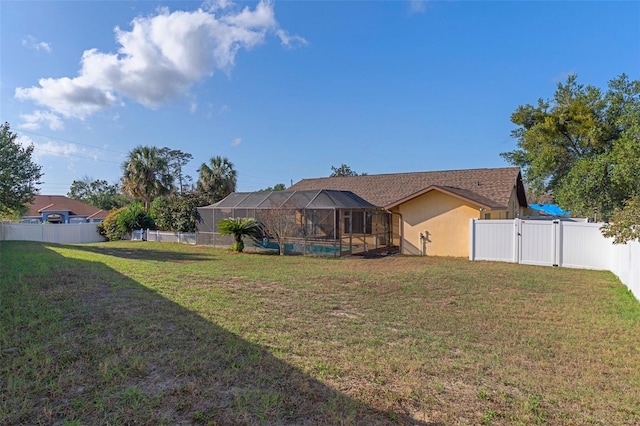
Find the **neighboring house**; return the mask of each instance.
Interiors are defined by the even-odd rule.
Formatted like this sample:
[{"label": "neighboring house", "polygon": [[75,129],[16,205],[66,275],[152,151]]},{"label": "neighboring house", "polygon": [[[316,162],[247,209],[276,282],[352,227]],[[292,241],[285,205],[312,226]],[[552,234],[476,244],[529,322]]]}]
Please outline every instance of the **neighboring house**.
[{"label": "neighboring house", "polygon": [[28,211],[22,218],[22,223],[52,223],[61,224],[76,223],[101,222],[105,219],[109,212],[70,198],[58,195],[36,195],[32,203],[28,205]]},{"label": "neighboring house", "polygon": [[350,191],[372,204],[383,208],[392,214],[392,239],[403,254],[413,254],[468,257],[469,253],[469,219],[509,219],[530,214],[519,168],[500,168],[424,172],[304,179],[290,187],[288,191],[313,190],[320,189]]}]

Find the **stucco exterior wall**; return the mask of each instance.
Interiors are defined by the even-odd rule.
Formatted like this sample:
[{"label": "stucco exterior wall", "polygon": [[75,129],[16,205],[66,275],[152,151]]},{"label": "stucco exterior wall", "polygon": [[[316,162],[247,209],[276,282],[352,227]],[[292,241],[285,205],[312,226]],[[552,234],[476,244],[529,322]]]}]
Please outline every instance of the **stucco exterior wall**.
[{"label": "stucco exterior wall", "polygon": [[[434,190],[406,202],[398,207],[398,212],[402,215],[404,236],[403,241],[403,253],[418,255],[424,254],[434,256],[448,256],[467,257],[469,253],[469,218],[480,218],[480,209],[456,197]],[[420,240],[420,233],[426,236],[426,240]]]}]

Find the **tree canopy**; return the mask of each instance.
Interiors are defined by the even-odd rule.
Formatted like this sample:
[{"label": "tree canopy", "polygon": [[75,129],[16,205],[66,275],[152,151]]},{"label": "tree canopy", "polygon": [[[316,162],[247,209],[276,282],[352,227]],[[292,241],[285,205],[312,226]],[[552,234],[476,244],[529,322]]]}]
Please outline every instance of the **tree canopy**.
[{"label": "tree canopy", "polygon": [[192,154],[184,152],[183,151],[166,147],[159,149],[159,154],[165,158],[169,172],[173,177],[173,179],[176,184],[176,188],[179,194],[182,194],[190,189],[192,180],[192,176],[185,175],[183,169],[193,158]]},{"label": "tree canopy", "polygon": [[[339,177],[358,176],[359,174],[353,170],[347,165],[343,163],[339,167],[331,166],[332,174],[331,172],[330,177]],[[359,175],[366,175],[366,173],[363,173]]]},{"label": "tree canopy", "polygon": [[175,232],[195,232],[196,228],[196,223],[198,216],[196,208],[207,204],[205,197],[197,192],[194,191],[181,194],[171,194],[167,196],[154,199],[151,208],[151,213],[154,218],[156,227],[161,230]]},{"label": "tree canopy", "polygon": [[170,172],[167,159],[157,147],[147,146],[138,146],[130,152],[128,158],[122,165],[123,170],[122,185],[123,192],[137,199],[143,201],[145,210],[149,211],[151,201],[156,197],[168,194],[174,189],[173,182],[173,177]]},{"label": "tree canopy", "polygon": [[522,168],[525,180],[534,194],[550,193],[561,207],[575,215],[599,219],[609,219],[615,211],[623,208],[627,200],[640,194],[640,81],[632,81],[624,74],[610,81],[606,93],[594,86],[579,84],[576,75],[570,75],[565,83],[559,83],[551,100],[539,99],[535,106],[528,104],[519,106],[511,117],[511,121],[518,126],[511,134],[517,141],[517,150],[500,154],[509,162]]},{"label": "tree canopy", "polygon": [[67,196],[72,199],[78,200],[104,210],[110,210],[125,206],[130,200],[120,192],[120,187],[118,183],[109,184],[106,180],[95,179],[85,176],[78,180],[74,180],[71,185]]},{"label": "tree canopy", "polygon": [[640,197],[635,197],[625,201],[624,208],[618,208],[611,219],[611,222],[606,224],[602,227],[602,232],[604,236],[613,238],[615,244],[626,243],[633,240],[640,241]]},{"label": "tree canopy", "polygon": [[233,164],[225,157],[215,156],[210,159],[209,164],[203,163],[199,169],[199,179],[197,183],[197,192],[203,195],[209,203],[214,203],[224,198],[236,190],[237,178],[237,174]]},{"label": "tree canopy", "polygon": [[42,177],[41,166],[32,161],[33,145],[24,147],[17,142],[17,135],[10,131],[10,124],[6,122],[0,126],[0,215],[22,212],[27,204],[31,202],[38,191],[37,185],[41,184],[40,178]]},{"label": "tree canopy", "polygon": [[281,183],[279,183],[271,187],[272,186],[262,189],[258,190],[258,192],[263,192],[278,191],[282,191],[286,190],[286,188],[285,184]]}]

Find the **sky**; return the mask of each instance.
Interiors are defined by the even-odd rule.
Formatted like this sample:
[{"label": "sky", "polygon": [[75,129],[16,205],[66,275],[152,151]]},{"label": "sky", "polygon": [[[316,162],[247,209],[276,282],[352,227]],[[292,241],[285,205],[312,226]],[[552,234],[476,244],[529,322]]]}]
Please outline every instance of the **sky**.
[{"label": "sky", "polygon": [[198,2],[130,1],[0,1],[0,6],[0,121],[9,123],[23,145],[34,144],[34,159],[44,170],[40,194],[65,196],[72,182],[86,177],[118,183],[127,154],[138,145],[169,147],[194,155],[185,171],[196,180],[198,167],[216,155],[229,158],[238,174],[237,191],[252,191],[283,183],[287,186],[304,178],[329,176],[332,166],[349,165],[355,172],[372,174],[501,167],[509,166],[499,154],[516,148],[510,116],[518,106],[551,98],[558,84],[577,73],[579,82],[606,89],[607,82],[625,72],[632,79],[640,79],[640,1],[613,2],[554,1],[281,1],[237,2],[226,0]]}]

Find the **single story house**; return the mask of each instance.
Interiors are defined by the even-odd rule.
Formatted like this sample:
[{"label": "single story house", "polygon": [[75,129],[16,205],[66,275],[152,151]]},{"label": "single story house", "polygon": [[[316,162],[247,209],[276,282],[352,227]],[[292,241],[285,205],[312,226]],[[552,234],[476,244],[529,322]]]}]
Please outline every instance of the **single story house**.
[{"label": "single story house", "polygon": [[468,257],[469,253],[469,219],[511,219],[530,214],[520,169],[516,167],[421,172],[304,179],[290,187],[287,191],[316,190],[329,190],[350,191],[372,204],[380,207],[390,214],[391,237],[393,244],[399,247],[400,252],[406,254]]},{"label": "single story house", "polygon": [[44,223],[61,224],[78,223],[101,222],[105,219],[109,212],[61,195],[36,195],[32,203],[28,205],[28,210],[22,219],[22,223]]}]

